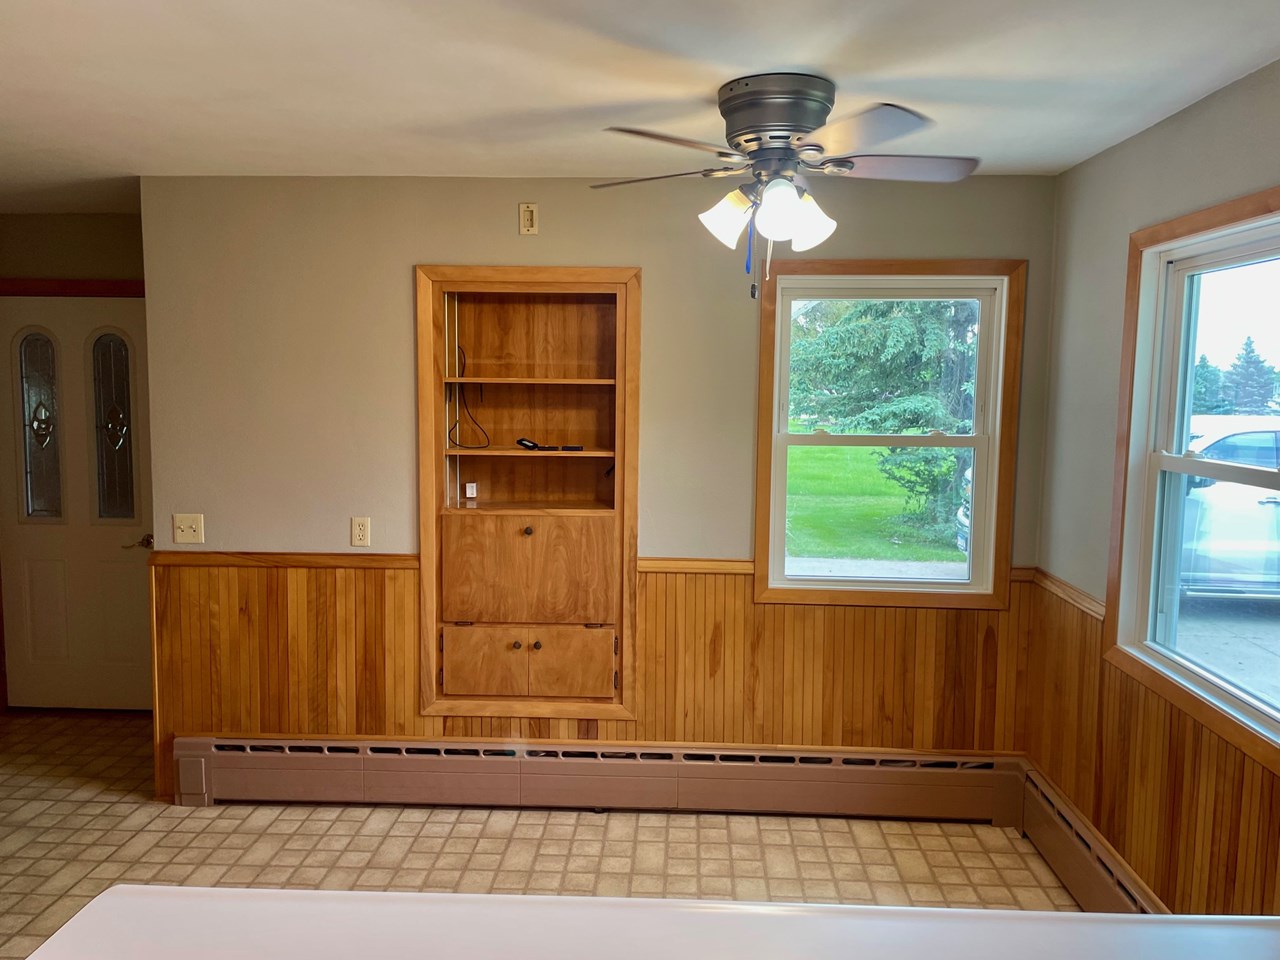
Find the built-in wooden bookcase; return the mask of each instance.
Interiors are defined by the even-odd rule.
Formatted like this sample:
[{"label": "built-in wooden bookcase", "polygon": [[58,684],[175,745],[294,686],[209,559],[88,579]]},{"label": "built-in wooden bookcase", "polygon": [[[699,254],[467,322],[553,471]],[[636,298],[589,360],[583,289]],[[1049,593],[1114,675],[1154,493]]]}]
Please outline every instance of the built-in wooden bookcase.
[{"label": "built-in wooden bookcase", "polygon": [[[421,667],[422,710],[428,714],[628,719],[634,679],[627,672],[633,640],[636,545],[635,499],[638,378],[639,271],[634,269],[419,266],[418,273],[419,442],[423,636]],[[523,438],[539,445],[531,450],[516,443]]]}]

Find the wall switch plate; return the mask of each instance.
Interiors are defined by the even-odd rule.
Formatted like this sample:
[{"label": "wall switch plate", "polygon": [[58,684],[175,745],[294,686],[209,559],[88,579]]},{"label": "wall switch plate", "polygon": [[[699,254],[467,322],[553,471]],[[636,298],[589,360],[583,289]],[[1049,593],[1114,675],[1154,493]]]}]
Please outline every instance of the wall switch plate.
[{"label": "wall switch plate", "polygon": [[538,205],[534,203],[520,203],[519,208],[519,235],[538,235]]},{"label": "wall switch plate", "polygon": [[475,499],[478,494],[478,484],[475,482],[467,482],[465,485],[465,499]]},{"label": "wall switch plate", "polygon": [[351,519],[351,545],[358,547],[367,547],[371,545],[371,538],[370,517],[353,517]]},{"label": "wall switch plate", "polygon": [[173,542],[177,544],[201,544],[205,542],[203,514],[172,514]]}]

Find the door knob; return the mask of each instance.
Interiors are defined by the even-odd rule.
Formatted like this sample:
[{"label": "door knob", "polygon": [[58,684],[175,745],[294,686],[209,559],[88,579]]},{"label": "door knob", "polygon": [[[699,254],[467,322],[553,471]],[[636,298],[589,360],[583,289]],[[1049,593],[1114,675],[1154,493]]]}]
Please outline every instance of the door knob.
[{"label": "door knob", "polygon": [[536,650],[540,650],[542,647],[541,641],[535,641],[532,647]]},{"label": "door knob", "polygon": [[515,641],[513,644],[513,649],[517,650],[521,649],[522,645],[520,641]]},{"label": "door knob", "polygon": [[523,530],[523,534],[526,536],[531,536],[535,530],[530,526],[526,526]]},{"label": "door knob", "polygon": [[141,548],[150,549],[154,546],[154,538],[153,534],[149,533],[140,538],[137,542],[123,545],[123,549]]}]

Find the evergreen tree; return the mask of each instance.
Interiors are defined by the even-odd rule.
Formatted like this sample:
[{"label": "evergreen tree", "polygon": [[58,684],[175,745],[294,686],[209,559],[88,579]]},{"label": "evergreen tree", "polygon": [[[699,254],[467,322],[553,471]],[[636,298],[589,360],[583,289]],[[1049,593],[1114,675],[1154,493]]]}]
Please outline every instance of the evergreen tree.
[{"label": "evergreen tree", "polygon": [[1277,371],[1267,363],[1257,352],[1252,337],[1247,337],[1231,368],[1224,376],[1224,392],[1231,402],[1232,412],[1238,414],[1267,414],[1273,412],[1272,403],[1276,390]]},{"label": "evergreen tree", "polygon": [[1206,355],[1201,354],[1195,366],[1193,374],[1193,397],[1192,414],[1224,414],[1232,412],[1230,403],[1223,397],[1223,371],[1210,363]]},{"label": "evergreen tree", "polygon": [[[810,427],[874,434],[919,434],[934,430],[963,433],[972,429],[976,367],[978,303],[970,300],[824,300],[798,301],[793,307],[790,359],[790,418]],[[909,494],[908,521],[946,542],[954,540],[954,517],[963,497],[963,474],[967,466],[952,448],[891,447],[877,454],[879,469]]]}]

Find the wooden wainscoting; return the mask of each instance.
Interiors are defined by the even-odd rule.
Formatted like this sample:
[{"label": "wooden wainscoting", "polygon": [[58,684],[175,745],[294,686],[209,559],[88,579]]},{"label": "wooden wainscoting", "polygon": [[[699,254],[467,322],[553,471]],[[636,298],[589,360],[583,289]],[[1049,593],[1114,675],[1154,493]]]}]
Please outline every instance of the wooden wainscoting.
[{"label": "wooden wainscoting", "polygon": [[156,686],[156,790],[162,796],[172,795],[172,739],[175,734],[440,737],[668,742],[983,751],[1015,751],[1022,735],[1025,638],[1033,617],[1031,572],[1019,574],[1006,611],[962,611],[755,604],[749,561],[641,561],[635,663],[626,665],[637,688],[635,721],[498,717],[427,717],[417,712],[418,573],[416,556],[167,553],[153,555],[152,583]]},{"label": "wooden wainscoting", "polygon": [[1104,659],[1103,604],[1038,571],[1035,624],[1028,637],[1026,739],[1020,743],[1031,762],[1075,804],[1150,888],[1175,913],[1280,913],[1280,773],[1253,759],[1147,685]]},{"label": "wooden wainscoting", "polygon": [[1103,659],[1102,604],[1040,571],[1016,571],[1007,611],[805,606],[754,603],[751,564],[738,561],[641,560],[638,596],[635,721],[427,716],[418,713],[418,572],[416,556],[160,553],[152,561],[156,681],[156,771],[158,795],[171,796],[173,734],[626,741],[973,751],[1023,751],[1174,912],[1280,913],[1280,770],[1245,753],[1134,677]]}]

